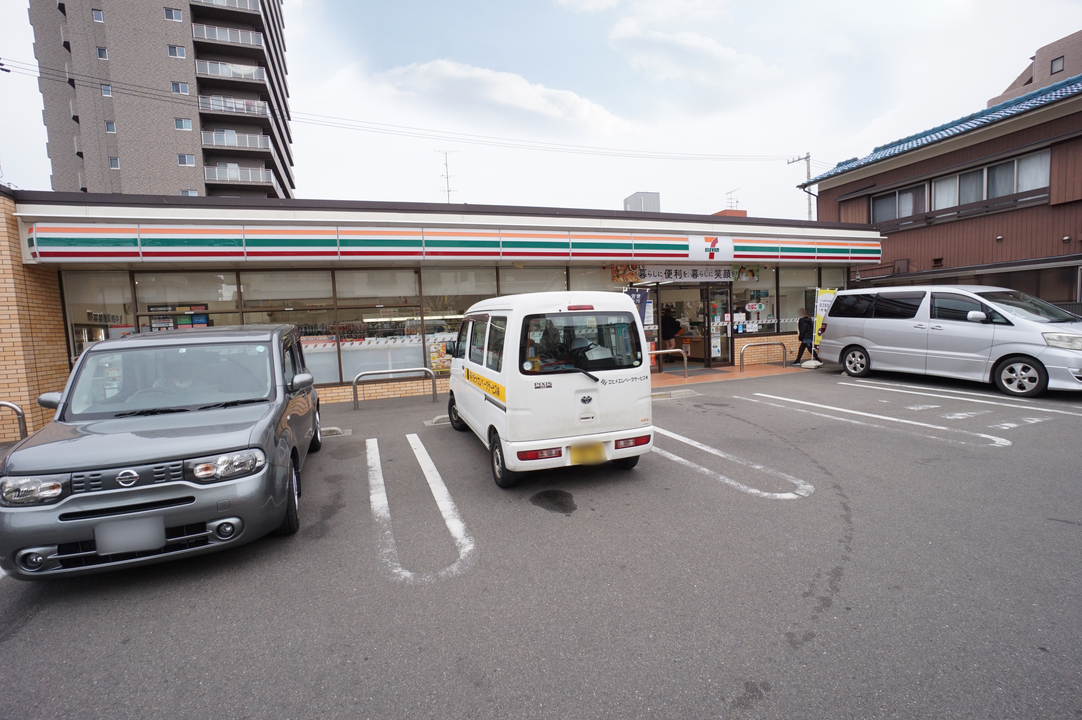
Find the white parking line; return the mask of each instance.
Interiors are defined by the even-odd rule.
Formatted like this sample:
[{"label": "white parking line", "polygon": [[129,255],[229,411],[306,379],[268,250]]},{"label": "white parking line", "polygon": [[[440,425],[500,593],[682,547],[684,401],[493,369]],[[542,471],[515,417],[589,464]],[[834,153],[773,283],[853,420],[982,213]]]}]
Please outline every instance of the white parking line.
[{"label": "white parking line", "polygon": [[[856,379],[855,381],[862,384],[875,385],[931,391],[934,390],[939,392],[950,393],[957,395],[969,395],[977,397],[994,398],[1003,397],[995,392],[978,392],[958,390],[947,388],[936,388],[927,386],[911,385],[902,383],[864,379]],[[1033,402],[1033,399],[1021,398],[1013,399],[1018,402]],[[841,376],[846,377],[848,374],[843,372]],[[947,399],[952,395],[946,395]]]},{"label": "white parking line", "polygon": [[[933,397],[968,402],[1027,410],[1031,411],[1035,409],[1039,411],[1078,417],[1082,417],[1082,413],[1060,410],[1041,406],[1037,407],[1015,404],[1011,402],[1002,402],[963,397],[948,396],[930,392],[921,392],[860,382],[856,383],[838,382],[839,385],[875,390]],[[1025,400],[1020,398],[1013,402],[1018,402]]]},{"label": "white parking line", "polygon": [[909,420],[853,410],[804,401],[792,398],[788,398],[758,393],[754,394],[759,397],[763,397],[784,402],[794,403],[826,410],[851,414],[865,417],[908,425],[949,432],[955,432],[991,440],[991,445],[998,447],[1007,447],[1012,444],[1009,440],[994,436]]},{"label": "white parking line", "polygon": [[796,485],[796,491],[788,493],[769,493],[755,489],[673,454],[656,447],[653,450],[662,456],[708,475],[746,493],[770,499],[796,499],[809,496],[814,492],[814,487],[806,481],[751,461],[729,454],[717,449],[655,426],[655,432],[730,461],[785,480]]},{"label": "white parking line", "polygon": [[411,433],[407,438],[429,485],[430,489],[459,552],[459,557],[453,564],[435,573],[415,573],[402,567],[398,557],[380,458],[377,439],[366,439],[366,451],[370,492],[370,504],[378,535],[377,540],[381,563],[394,579],[412,583],[425,583],[458,575],[466,571],[473,561],[474,540],[469,534],[443,481],[430,457],[417,436]]}]

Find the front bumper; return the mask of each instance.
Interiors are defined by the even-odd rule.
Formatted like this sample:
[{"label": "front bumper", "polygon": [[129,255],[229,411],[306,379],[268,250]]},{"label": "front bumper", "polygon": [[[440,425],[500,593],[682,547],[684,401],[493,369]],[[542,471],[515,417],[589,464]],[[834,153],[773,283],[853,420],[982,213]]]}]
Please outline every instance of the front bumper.
[{"label": "front bumper", "polygon": [[[268,463],[259,473],[239,479],[207,485],[180,482],[71,496],[54,505],[14,508],[0,506],[0,568],[13,577],[25,580],[78,575],[156,563],[178,558],[208,553],[252,541],[278,527],[283,519],[285,497],[279,468]],[[95,528],[104,523],[161,516],[166,532],[166,545],[156,549],[100,555],[96,551]],[[43,559],[40,568],[32,569],[32,563],[34,553]],[[226,522],[233,524],[233,532],[226,537],[228,528],[220,528]]]},{"label": "front bumper", "polygon": [[[519,472],[570,466],[574,464],[571,458],[570,447],[596,444],[600,444],[604,450],[604,458],[601,462],[646,454],[653,449],[654,430],[652,425],[632,429],[626,430],[543,440],[512,442],[501,439],[504,448],[505,464],[508,470]],[[518,453],[559,447],[562,451],[559,457],[534,460],[519,460]],[[616,440],[640,437],[650,435],[650,440],[647,444],[621,449],[615,449]]]},{"label": "front bumper", "polygon": [[1047,371],[1049,379],[1048,388],[1054,390],[1065,390],[1082,391],[1082,351],[1048,347],[1038,356]]}]

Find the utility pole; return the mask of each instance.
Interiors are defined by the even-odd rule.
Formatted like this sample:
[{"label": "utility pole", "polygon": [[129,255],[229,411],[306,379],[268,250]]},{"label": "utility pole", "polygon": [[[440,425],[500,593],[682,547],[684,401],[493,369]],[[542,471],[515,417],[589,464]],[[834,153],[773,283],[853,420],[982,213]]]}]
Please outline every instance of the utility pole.
[{"label": "utility pole", "polygon": [[449,205],[451,191],[449,184],[450,175],[449,172],[449,162],[448,158],[449,154],[452,154],[458,151],[438,151],[437,149],[436,153],[444,155],[445,167],[445,172],[442,176],[445,180],[446,201]]},{"label": "utility pole", "polygon": [[[791,164],[802,161],[806,162],[807,181],[811,180],[810,151],[804,157],[798,157],[788,161],[788,164]],[[812,195],[808,193],[808,219],[810,222],[813,218]]]}]

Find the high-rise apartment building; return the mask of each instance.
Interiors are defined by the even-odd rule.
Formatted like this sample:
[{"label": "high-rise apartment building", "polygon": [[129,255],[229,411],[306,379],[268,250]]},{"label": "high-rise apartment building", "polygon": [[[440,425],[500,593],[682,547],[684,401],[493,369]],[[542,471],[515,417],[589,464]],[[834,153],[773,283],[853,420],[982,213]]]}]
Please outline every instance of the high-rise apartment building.
[{"label": "high-rise apartment building", "polygon": [[35,35],[35,54],[40,67],[53,190],[110,193],[252,197],[292,197],[294,188],[281,0],[74,0],[31,0],[29,12]]}]

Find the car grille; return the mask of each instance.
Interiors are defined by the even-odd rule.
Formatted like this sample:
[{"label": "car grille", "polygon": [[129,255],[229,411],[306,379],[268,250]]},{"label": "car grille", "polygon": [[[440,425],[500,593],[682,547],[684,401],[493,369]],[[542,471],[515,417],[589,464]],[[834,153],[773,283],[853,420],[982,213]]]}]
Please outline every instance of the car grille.
[{"label": "car grille", "polygon": [[183,479],[183,462],[176,462],[164,465],[158,465],[153,467],[153,473],[154,483],[159,483],[169,481],[178,481]]},{"label": "car grille", "polygon": [[59,544],[56,554],[62,568],[67,569],[93,566],[167,554],[208,545],[210,533],[205,522],[201,522],[180,526],[166,528],[166,545],[158,549],[101,556],[96,553],[96,542],[92,540]]},{"label": "car grille", "polygon": [[183,461],[176,461],[161,464],[78,472],[73,473],[71,477],[71,489],[73,495],[109,490],[124,489],[132,485],[121,485],[116,479],[118,474],[125,470],[133,470],[140,476],[133,486],[137,487],[170,482],[175,482],[184,480],[184,466]]},{"label": "car grille", "polygon": [[73,494],[78,493],[100,491],[102,488],[102,473],[97,472],[91,473],[73,473],[71,482]]}]

